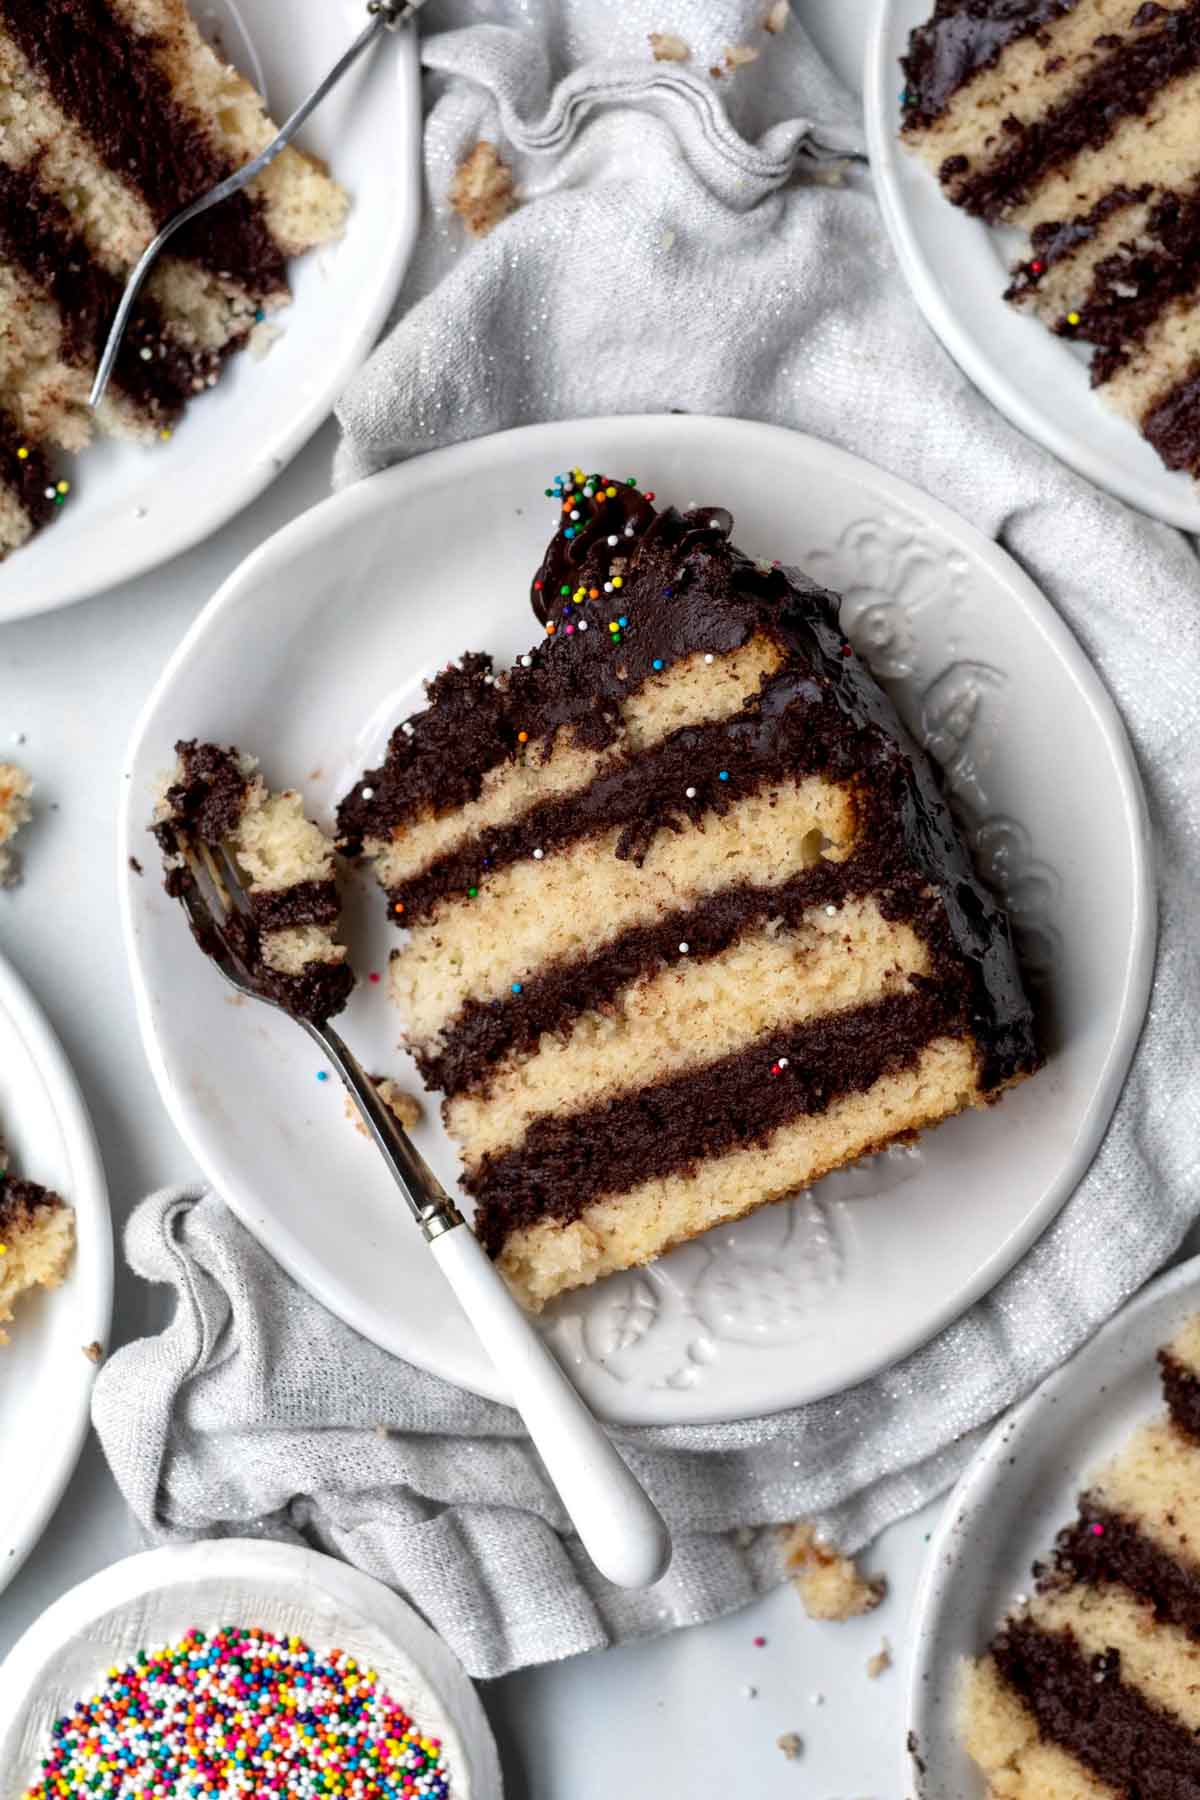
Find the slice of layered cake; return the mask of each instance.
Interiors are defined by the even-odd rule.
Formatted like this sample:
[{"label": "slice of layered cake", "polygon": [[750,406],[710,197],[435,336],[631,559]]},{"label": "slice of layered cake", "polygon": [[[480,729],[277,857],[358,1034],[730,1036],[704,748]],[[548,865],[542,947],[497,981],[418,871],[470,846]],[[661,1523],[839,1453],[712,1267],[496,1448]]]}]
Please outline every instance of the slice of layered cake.
[{"label": "slice of layered cake", "polygon": [[1007,298],[1037,315],[1055,332],[1095,346],[1091,381],[1145,436],[1169,468],[1200,472],[1200,2],[1187,0],[938,0],[932,17],[912,34],[905,65],[903,139],[931,166],[949,200],[990,223],[1017,226],[1028,238],[1028,254],[1014,269]]},{"label": "slice of layered cake", "polygon": [[[52,469],[55,450],[79,450],[90,440],[93,420],[86,403],[98,358],[130,269],[167,219],[255,155],[276,133],[260,96],[203,42],[183,0],[78,0],[52,5],[0,0],[0,515],[0,555],[20,544],[62,504],[69,490]],[[223,362],[266,314],[287,301],[287,260],[340,234],[346,209],[345,195],[312,160],[289,147],[252,186],[185,229],[154,270],[124,342],[114,381],[100,414],[100,429],[121,437],[150,440],[166,436],[189,398],[214,384]]]},{"label": "slice of layered cake", "polygon": [[345,947],[337,938],[340,904],[331,843],[317,825],[305,816],[302,798],[295,790],[269,791],[253,758],[238,751],[192,740],[176,744],[177,765],[156,809],[155,833],[165,857],[167,893],[178,895],[186,871],[178,842],[227,850],[244,880],[252,911],[250,919],[235,913],[226,926],[243,963],[265,994],[297,1016],[323,1021],[342,1009],[355,983]]},{"label": "slice of layered cake", "polygon": [[19,1179],[7,1169],[4,1148],[0,1144],[0,1347],[9,1341],[4,1326],[13,1320],[15,1307],[20,1298],[37,1287],[54,1288],[61,1284],[69,1265],[75,1242],[74,1213],[58,1195],[30,1181]]},{"label": "slice of layered cake", "polygon": [[1037,1592],[1006,1619],[984,1659],[968,1668],[963,1697],[963,1741],[987,1779],[989,1794],[1009,1800],[1189,1800],[1200,1792],[1200,1318],[1191,1321],[1159,1355],[1168,1414],[1142,1428],[1080,1498],[1078,1519],[1060,1534],[1051,1562],[1035,1567]]},{"label": "slice of layered cake", "polygon": [[554,485],[563,518],[532,588],[545,639],[501,676],[486,655],[467,655],[429,685],[427,708],[396,728],[383,766],[364,775],[338,811],[342,848],[371,856],[405,943],[392,954],[390,984],[426,1085],[443,1091],[446,1126],[461,1147],[479,1235],[527,1304],[651,1258],[697,1233],[790,1193],[829,1170],[997,1094],[1038,1066],[1034,1032],[1004,916],[975,878],[928,763],[904,741],[894,710],[837,628],[837,600],[796,573],[752,561],[730,545],[731,517],[719,508],[661,512],[632,484],[578,471]]}]

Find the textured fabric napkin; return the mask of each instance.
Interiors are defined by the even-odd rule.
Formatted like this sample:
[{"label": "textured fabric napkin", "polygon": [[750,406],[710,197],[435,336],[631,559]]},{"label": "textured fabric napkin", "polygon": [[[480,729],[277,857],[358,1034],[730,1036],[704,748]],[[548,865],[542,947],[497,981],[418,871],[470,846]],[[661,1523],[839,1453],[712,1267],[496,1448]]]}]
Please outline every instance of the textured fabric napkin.
[{"label": "textured fabric napkin", "polygon": [[[1037,1246],[987,1299],[912,1357],[853,1391],[797,1411],[731,1426],[625,1432],[621,1441],[676,1533],[676,1563],[657,1590],[634,1596],[607,1589],[582,1560],[512,1414],[393,1360],[329,1316],[292,1284],[213,1196],[166,1194],[147,1200],[131,1222],[127,1248],[135,1270],[177,1294],[169,1329],[115,1354],[97,1382],[94,1418],[120,1483],[144,1525],[166,1538],[252,1530],[305,1537],[390,1581],[414,1600],[477,1676],[704,1619],[737,1605],[781,1575],[770,1534],[734,1530],[815,1514],[851,1549],[947,1486],[989,1422],[1085,1340],[1176,1248],[1200,1205],[1200,1085],[1196,1079],[1200,946],[1188,902],[1200,888],[1200,788],[1193,719],[1200,688],[1200,582],[1189,542],[1089,487],[1007,425],[947,360],[917,314],[891,256],[865,172],[828,166],[860,146],[858,118],[793,21],[727,0],[600,8],[574,0],[442,0],[428,12],[426,167],[430,212],[394,328],[343,399],[342,483],[430,447],[536,419],[671,408],[770,419],[817,434],[925,486],[1010,550],[1060,609],[1107,679],[1133,736],[1148,789],[1160,867],[1161,933],[1156,989],[1140,1052],[1106,1141],[1081,1188]],[[514,167],[521,204],[487,238],[471,243],[445,201],[457,163],[483,137]],[[688,63],[653,61],[646,34],[670,28],[692,51]]]}]

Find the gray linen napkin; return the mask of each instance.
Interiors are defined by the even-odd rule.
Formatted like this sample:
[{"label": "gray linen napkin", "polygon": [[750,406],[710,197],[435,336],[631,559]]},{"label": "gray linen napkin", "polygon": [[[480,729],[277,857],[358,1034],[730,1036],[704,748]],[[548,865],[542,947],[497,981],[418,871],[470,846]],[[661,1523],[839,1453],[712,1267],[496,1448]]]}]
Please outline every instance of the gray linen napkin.
[{"label": "gray linen napkin", "polygon": [[[1200,887],[1200,786],[1192,720],[1200,692],[1200,584],[1190,544],[1087,486],[1005,424],[949,362],[918,317],[891,256],[865,176],[832,182],[820,158],[858,147],[857,119],[794,22],[772,35],[759,24],[765,1],[680,0],[669,8],[492,0],[482,25],[480,0],[438,0],[423,49],[430,95],[425,158],[431,210],[394,329],[343,399],[340,482],[430,447],[534,419],[666,408],[756,416],[812,431],[927,487],[1011,551],[1061,610],[1116,694],[1142,761],[1159,850],[1161,933],[1156,989],[1140,1051],[1110,1132],[1081,1188],[1037,1246],[987,1299],[909,1359],[850,1392],[796,1411],[735,1425],[622,1432],[621,1441],[676,1533],[675,1567],[648,1595],[609,1590],[585,1564],[512,1414],[385,1356],[304,1296],[212,1195],[156,1195],[133,1215],[126,1248],[137,1271],[176,1290],[176,1315],[164,1334],[118,1351],[97,1382],[94,1419],[125,1496],[151,1533],[177,1539],[232,1531],[307,1536],[407,1592],[477,1676],[713,1617],[781,1577],[770,1534],[735,1530],[815,1514],[846,1548],[859,1546],[954,1479],[990,1421],[1073,1351],[1175,1250],[1200,1205],[1200,1086],[1196,1079],[1200,946],[1187,906]],[[444,204],[453,169],[479,137],[495,141],[516,169],[522,205],[484,241],[469,245]],[[645,34],[670,28],[692,47],[688,64],[652,62]],[[760,49],[759,60],[714,78],[728,45]]]}]

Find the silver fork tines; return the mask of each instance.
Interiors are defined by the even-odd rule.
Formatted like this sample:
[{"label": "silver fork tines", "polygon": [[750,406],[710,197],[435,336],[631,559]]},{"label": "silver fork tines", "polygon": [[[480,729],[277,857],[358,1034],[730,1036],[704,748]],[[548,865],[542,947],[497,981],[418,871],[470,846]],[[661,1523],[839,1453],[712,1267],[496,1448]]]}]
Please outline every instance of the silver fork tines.
[{"label": "silver fork tines", "polygon": [[246,953],[245,927],[253,924],[253,911],[236,863],[228,851],[203,843],[193,844],[185,830],[174,824],[170,831],[185,868],[177,871],[176,890],[197,943],[232,987],[244,996],[270,1004],[300,1026],[319,1045],[351,1095],[425,1237],[431,1241],[464,1222],[458,1208],[421,1157],[371,1079],[333,1026],[292,1013],[256,973]]}]

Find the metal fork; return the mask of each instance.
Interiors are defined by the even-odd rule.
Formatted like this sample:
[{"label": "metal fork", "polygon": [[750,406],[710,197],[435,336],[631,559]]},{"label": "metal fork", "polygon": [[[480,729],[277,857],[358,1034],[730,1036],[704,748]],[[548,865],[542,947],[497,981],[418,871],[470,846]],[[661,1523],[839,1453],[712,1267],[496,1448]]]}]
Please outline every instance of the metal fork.
[{"label": "metal fork", "polygon": [[481,1247],[454,1202],[435,1177],[341,1036],[330,1026],[292,1015],[256,978],[246,956],[252,940],[252,910],[233,857],[203,844],[195,845],[177,826],[173,833],[182,864],[175,883],[194,936],[228,982],[243,995],[263,1000],[296,1021],[322,1050],[348,1089],[431,1251],[501,1376],[584,1547],[600,1572],[616,1585],[633,1589],[650,1586],[664,1575],[671,1559],[671,1541],[662,1518]]},{"label": "metal fork", "polygon": [[427,0],[368,0],[369,22],[323,80],[293,112],[269,144],[236,172],[177,212],[156,235],[130,273],[101,358],[89,398],[90,409],[98,409],[112,375],[119,351],[139,294],[155,262],[171,238],[189,222],[240,191],[265,170],[290,143],[313,112],[363,54],[387,31],[394,31],[414,16]]}]

